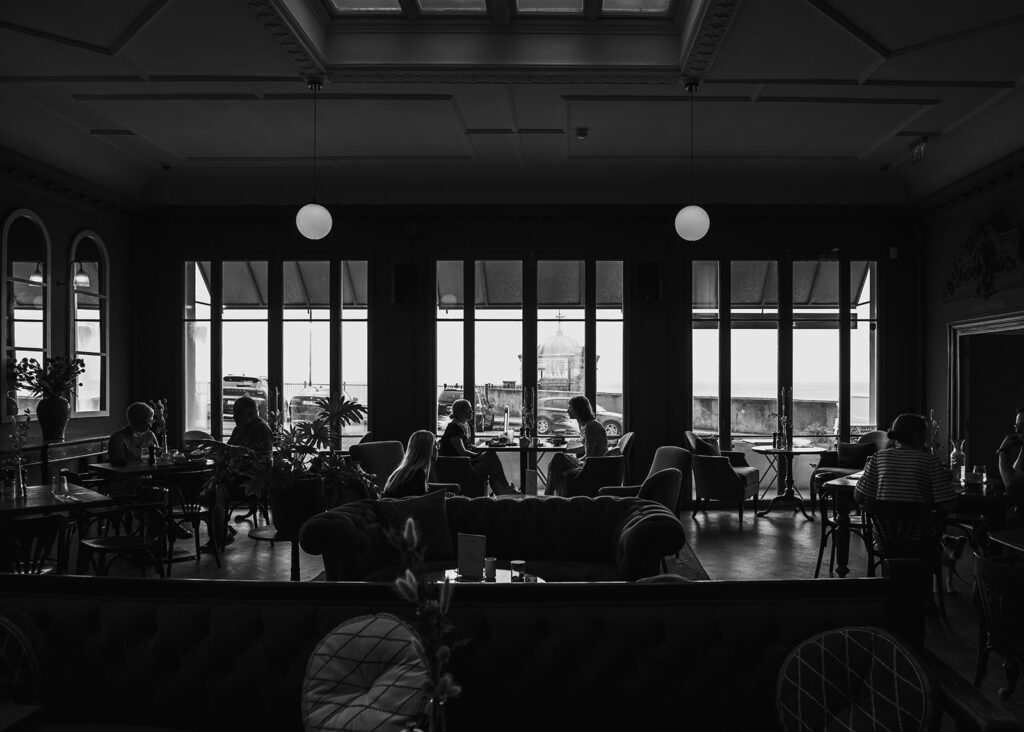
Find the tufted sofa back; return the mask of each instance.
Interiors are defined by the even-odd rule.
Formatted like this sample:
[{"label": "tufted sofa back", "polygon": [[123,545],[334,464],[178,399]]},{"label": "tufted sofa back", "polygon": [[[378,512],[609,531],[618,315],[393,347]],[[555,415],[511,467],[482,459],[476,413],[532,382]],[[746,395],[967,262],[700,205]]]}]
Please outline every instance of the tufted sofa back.
[{"label": "tufted sofa back", "polygon": [[[456,585],[451,617],[468,643],[455,651],[452,669],[464,689],[463,698],[449,702],[450,730],[597,729],[649,730],[662,729],[773,729],[775,680],[786,655],[802,640],[823,630],[859,623],[895,629],[914,605],[892,600],[898,583],[880,578],[841,581],[708,582],[675,584]],[[52,721],[141,724],[191,730],[300,732],[300,695],[306,662],[318,639],[347,618],[383,611],[410,618],[409,608],[383,583],[277,583],[113,578],[5,576],[0,613],[21,623],[40,656],[45,689],[43,702]]]}]

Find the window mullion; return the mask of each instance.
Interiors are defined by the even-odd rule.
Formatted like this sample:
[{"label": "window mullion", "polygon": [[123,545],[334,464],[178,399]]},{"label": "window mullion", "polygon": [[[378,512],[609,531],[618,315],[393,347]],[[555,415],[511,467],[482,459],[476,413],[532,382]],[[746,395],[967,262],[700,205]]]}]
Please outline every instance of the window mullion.
[{"label": "window mullion", "polygon": [[851,358],[850,306],[851,300],[850,259],[844,256],[839,263],[839,286],[838,290],[839,310],[839,393],[838,415],[839,419],[839,441],[850,442]]},{"label": "window mullion", "polygon": [[596,319],[597,315],[596,298],[596,261],[589,257],[584,263],[584,313],[585,317],[584,336],[584,384],[585,394],[596,409],[597,401],[596,395],[597,391],[596,379],[597,369],[597,334]]},{"label": "window mullion", "polygon": [[222,320],[223,296],[223,260],[210,260],[211,330],[211,361],[210,368],[211,378],[210,393],[211,433],[215,439],[223,439],[223,356],[222,349],[223,343]]}]

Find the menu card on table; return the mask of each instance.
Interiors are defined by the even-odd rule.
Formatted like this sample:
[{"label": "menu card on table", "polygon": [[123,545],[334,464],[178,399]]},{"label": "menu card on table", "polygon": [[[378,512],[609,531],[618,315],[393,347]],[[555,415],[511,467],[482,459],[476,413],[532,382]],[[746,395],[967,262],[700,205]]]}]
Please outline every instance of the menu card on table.
[{"label": "menu card on table", "polygon": [[458,533],[458,573],[460,577],[471,579],[483,579],[484,561],[486,550],[486,537],[481,535]]}]

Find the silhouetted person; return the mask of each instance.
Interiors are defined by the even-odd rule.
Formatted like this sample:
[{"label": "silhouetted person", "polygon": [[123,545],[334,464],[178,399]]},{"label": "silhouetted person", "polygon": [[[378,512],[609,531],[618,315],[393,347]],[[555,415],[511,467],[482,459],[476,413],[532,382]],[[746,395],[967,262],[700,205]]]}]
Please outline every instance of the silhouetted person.
[{"label": "silhouetted person", "polygon": [[394,498],[421,495],[427,492],[427,482],[432,472],[436,456],[435,437],[433,433],[421,429],[410,436],[403,460],[387,479],[383,493],[383,497]]},{"label": "silhouetted person", "polygon": [[567,452],[557,453],[552,457],[548,472],[548,494],[565,495],[569,485],[580,473],[587,458],[604,456],[608,450],[607,432],[598,420],[587,397],[578,395],[569,400],[567,411],[569,418],[576,419],[583,444],[582,448],[574,455]]},{"label": "silhouetted person", "polygon": [[504,494],[516,492],[507,479],[497,453],[487,450],[478,450],[470,446],[472,437],[470,423],[474,415],[473,407],[468,400],[460,399],[452,404],[452,419],[447,426],[440,441],[439,454],[446,457],[470,457],[472,469],[481,477],[489,477],[491,489],[495,494]]},{"label": "silhouetted person", "polygon": [[139,462],[148,456],[148,447],[158,445],[155,435],[150,429],[153,423],[154,411],[150,406],[143,402],[134,402],[126,410],[127,425],[113,433],[110,437],[108,443],[108,459],[111,464],[121,466],[125,465],[129,462]]}]

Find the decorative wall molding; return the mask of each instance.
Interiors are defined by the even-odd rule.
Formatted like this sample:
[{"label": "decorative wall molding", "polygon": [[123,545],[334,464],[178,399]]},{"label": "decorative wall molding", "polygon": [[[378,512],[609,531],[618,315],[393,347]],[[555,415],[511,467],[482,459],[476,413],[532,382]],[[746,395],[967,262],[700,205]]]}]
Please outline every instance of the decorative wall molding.
[{"label": "decorative wall molding", "polygon": [[684,47],[681,66],[683,77],[703,79],[708,73],[715,57],[726,35],[740,4],[740,0],[705,0],[703,12],[698,25],[691,34],[684,36]]},{"label": "decorative wall molding", "polygon": [[1024,152],[1019,152],[1010,157],[1016,159],[1008,163],[1004,160],[981,171],[958,181],[923,199],[915,206],[921,214],[947,213],[991,194],[1024,182]]},{"label": "decorative wall molding", "polygon": [[325,73],[324,64],[318,59],[314,58],[306,44],[298,37],[292,25],[283,18],[273,0],[247,0],[248,10],[262,23],[264,27],[296,65],[300,74],[304,78],[323,77]]},{"label": "decorative wall molding", "polygon": [[[950,299],[971,296],[986,300],[999,291],[1024,285],[1024,252],[1021,248],[1020,230],[1015,228],[999,234],[984,221],[974,220],[971,231],[962,247],[955,251],[949,278],[943,289],[943,298]],[[1020,276],[1014,278],[1014,273]]]}]

